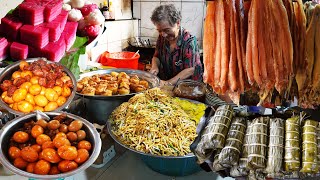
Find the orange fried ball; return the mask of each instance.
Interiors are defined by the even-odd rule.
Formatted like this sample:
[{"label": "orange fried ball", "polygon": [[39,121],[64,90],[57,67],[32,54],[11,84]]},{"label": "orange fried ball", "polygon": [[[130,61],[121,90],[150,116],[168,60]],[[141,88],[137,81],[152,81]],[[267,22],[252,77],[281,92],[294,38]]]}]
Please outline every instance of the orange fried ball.
[{"label": "orange fried ball", "polygon": [[41,107],[45,107],[48,103],[48,101],[44,95],[39,94],[39,95],[34,96],[34,100],[36,105]]},{"label": "orange fried ball", "polygon": [[44,130],[40,125],[37,125],[33,126],[33,127],[31,131],[31,133],[32,137],[36,138],[40,135],[43,134]]},{"label": "orange fried ball", "polygon": [[45,142],[47,141],[51,141],[51,139],[48,135],[44,134],[40,134],[42,135],[39,135],[36,139],[37,144],[41,145]]},{"label": "orange fried ball", "polygon": [[59,107],[57,102],[49,102],[44,108],[45,111],[53,111]]},{"label": "orange fried ball", "polygon": [[57,163],[61,161],[61,159],[57,152],[57,151],[52,148],[45,148],[47,149],[43,149],[43,151],[41,153],[41,157],[45,160],[51,163]]},{"label": "orange fried ball", "polygon": [[78,120],[73,120],[75,121],[72,121],[68,127],[68,130],[72,132],[76,132],[81,129],[83,125],[82,121]]},{"label": "orange fried ball", "polygon": [[18,102],[18,110],[24,113],[30,113],[33,109],[33,105],[26,101],[22,101]]},{"label": "orange fried ball", "polygon": [[78,155],[77,148],[73,146],[67,145],[65,145],[58,148],[58,155],[63,159],[68,160],[72,160],[76,159]]},{"label": "orange fried ball", "polygon": [[14,163],[14,166],[20,169],[25,169],[27,167],[28,163],[28,162],[24,160],[20,157],[19,157],[15,159],[13,165]]},{"label": "orange fried ball", "polygon": [[17,89],[14,93],[12,97],[15,102],[19,102],[25,99],[28,91],[27,90],[23,88],[18,88],[20,89]]},{"label": "orange fried ball", "polygon": [[26,171],[30,173],[34,173],[34,168],[36,163],[35,162],[33,163],[29,163],[26,168]]},{"label": "orange fried ball", "polygon": [[63,96],[59,96],[56,102],[57,102],[58,106],[62,106],[67,100],[67,98]]},{"label": "orange fried ball", "polygon": [[74,132],[68,132],[67,135],[68,140],[72,142],[77,141],[78,138],[76,133]]},{"label": "orange fried ball", "polygon": [[32,84],[29,89],[29,93],[35,96],[40,94],[40,93],[42,89],[40,85],[38,84]]},{"label": "orange fried ball", "polygon": [[39,144],[35,144],[30,147],[32,148],[38,153],[40,153],[42,149],[40,145]]},{"label": "orange fried ball", "polygon": [[80,130],[75,133],[77,133],[77,137],[78,139],[76,140],[80,141],[85,139],[86,137],[86,132],[84,130]]},{"label": "orange fried ball", "polygon": [[10,158],[12,159],[16,159],[16,158],[20,157],[21,153],[21,150],[18,148],[14,146],[11,146],[9,149],[8,153]]},{"label": "orange fried ball", "polygon": [[26,132],[20,131],[16,132],[13,136],[13,140],[18,143],[25,143],[29,140],[29,136]]},{"label": "orange fried ball", "polygon": [[[64,132],[60,132],[56,134],[55,137],[55,138],[60,137],[67,138],[67,136]],[[60,128],[59,127],[59,129],[60,129]]]},{"label": "orange fried ball", "polygon": [[78,145],[78,149],[85,149],[89,151],[90,151],[92,147],[90,142],[86,141],[87,140],[83,140],[79,142]]},{"label": "orange fried ball", "polygon": [[48,127],[50,130],[55,130],[59,128],[60,126],[60,122],[57,120],[51,120],[50,122],[49,120]]},{"label": "orange fried ball", "polygon": [[45,160],[39,160],[35,165],[34,169],[34,173],[36,174],[43,175],[47,175],[49,172],[51,167],[50,163]]},{"label": "orange fried ball", "polygon": [[74,161],[79,164],[81,164],[88,160],[89,156],[89,154],[88,150],[84,149],[78,149],[78,155],[76,159]]},{"label": "orange fried ball", "polygon": [[23,70],[24,72],[25,68],[29,66],[29,63],[24,60],[22,60],[21,62],[20,60],[19,67],[22,72]]},{"label": "orange fried ball", "polygon": [[59,131],[65,133],[69,132],[68,131],[68,126],[65,124],[61,124],[59,128]]},{"label": "orange fried ball", "polygon": [[71,145],[69,140],[67,138],[61,137],[57,137],[55,138],[54,138],[53,142],[56,148],[60,148],[62,146],[67,145]]},{"label": "orange fried ball", "polygon": [[41,147],[43,150],[47,148],[55,148],[55,147],[52,141],[47,141],[43,143]]},{"label": "orange fried ball", "polygon": [[51,101],[57,101],[57,100],[59,96],[57,92],[53,89],[51,88],[47,88],[45,91],[45,95],[48,100]]},{"label": "orange fried ball", "polygon": [[47,126],[48,122],[46,120],[40,119],[36,122],[36,124],[41,126],[43,128],[47,128]]},{"label": "orange fried ball", "polygon": [[52,166],[49,172],[49,175],[55,175],[60,173],[60,171],[57,166]]},{"label": "orange fried ball", "polygon": [[27,146],[29,147],[24,147],[21,151],[21,156],[25,161],[30,162],[34,162],[38,160],[38,154],[35,149],[32,149],[34,148]]},{"label": "orange fried ball", "polygon": [[59,161],[58,168],[61,172],[68,172],[73,170],[77,168],[78,166],[78,164],[76,162],[67,160],[64,160],[60,162]]}]

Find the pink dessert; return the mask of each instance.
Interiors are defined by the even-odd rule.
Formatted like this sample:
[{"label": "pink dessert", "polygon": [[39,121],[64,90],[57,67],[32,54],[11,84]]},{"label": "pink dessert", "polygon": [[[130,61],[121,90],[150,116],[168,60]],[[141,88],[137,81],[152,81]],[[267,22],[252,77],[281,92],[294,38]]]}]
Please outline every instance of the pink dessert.
[{"label": "pink dessert", "polygon": [[22,23],[19,19],[11,15],[9,15],[1,19],[2,33],[3,31],[4,36],[11,40],[18,40],[19,38],[19,30],[23,24]]},{"label": "pink dessert", "polygon": [[41,26],[23,25],[20,30],[21,42],[34,47],[37,48],[42,48],[46,46],[49,42],[49,29],[45,27]]},{"label": "pink dessert", "polygon": [[9,45],[10,45],[6,38],[0,38],[0,60],[2,60],[6,59],[9,53]]},{"label": "pink dessert", "polygon": [[45,7],[37,4],[37,2],[23,2],[19,7],[19,16],[22,21],[26,24],[34,25],[38,25],[44,22],[44,11]]},{"label": "pink dessert", "polygon": [[59,62],[64,55],[65,54],[66,46],[63,35],[57,42],[51,42],[46,46],[42,49],[43,54],[47,59],[55,62]]},{"label": "pink dessert", "polygon": [[13,42],[10,47],[10,55],[12,59],[20,60],[25,59],[28,57],[28,47],[27,45],[16,42]]},{"label": "pink dessert", "polygon": [[54,0],[52,1],[45,6],[44,14],[44,18],[45,22],[51,22],[53,20],[61,13],[63,1],[61,0]]}]

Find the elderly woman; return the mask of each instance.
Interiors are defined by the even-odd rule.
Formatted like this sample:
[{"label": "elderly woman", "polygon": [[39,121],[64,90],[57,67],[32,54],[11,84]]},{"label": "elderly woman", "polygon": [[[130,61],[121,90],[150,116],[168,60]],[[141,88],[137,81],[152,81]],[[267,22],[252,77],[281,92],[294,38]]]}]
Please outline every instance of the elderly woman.
[{"label": "elderly woman", "polygon": [[203,70],[202,65],[200,61],[199,51],[197,43],[196,37],[191,35],[188,31],[181,27],[181,15],[179,11],[174,7],[171,3],[170,5],[162,5],[158,7],[154,10],[152,15],[151,20],[157,28],[159,35],[154,56],[152,59],[152,66],[150,72],[160,77],[162,85],[175,84],[178,80],[189,79],[197,80],[201,81],[202,79]]}]

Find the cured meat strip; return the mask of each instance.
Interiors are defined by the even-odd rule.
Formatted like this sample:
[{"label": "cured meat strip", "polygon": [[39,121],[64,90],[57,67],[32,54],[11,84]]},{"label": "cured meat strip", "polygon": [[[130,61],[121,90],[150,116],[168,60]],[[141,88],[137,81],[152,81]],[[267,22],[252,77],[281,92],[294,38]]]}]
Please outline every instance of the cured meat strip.
[{"label": "cured meat strip", "polygon": [[234,15],[235,32],[236,40],[237,61],[238,65],[239,77],[239,89],[242,94],[244,91],[245,85],[243,65],[243,61],[245,56],[244,52],[245,54],[244,48],[245,50],[245,45],[242,45],[242,38],[241,31],[244,31],[241,29],[241,21],[244,21],[243,16],[243,12],[241,12],[243,7],[243,0],[236,0],[235,3],[235,5],[233,6],[235,14]]},{"label": "cured meat strip", "polygon": [[253,0],[252,3],[249,14],[249,29],[252,29],[251,39],[252,51],[252,63],[254,79],[258,85],[260,88],[262,84],[262,81],[260,75],[259,57],[258,40],[258,9],[259,11],[258,4],[258,0]]},{"label": "cured meat strip", "polygon": [[215,55],[215,60],[214,69],[215,67],[214,76],[214,89],[216,93],[220,94],[221,90],[220,85],[221,67],[221,55],[222,51],[221,46],[221,37],[222,39],[221,33],[221,29],[222,23],[224,20],[224,19],[223,0],[218,0],[216,6],[216,13],[217,13],[215,17],[215,25],[217,34],[215,50],[216,50]]},{"label": "cured meat strip", "polygon": [[270,35],[272,39],[271,41],[273,49],[274,65],[275,72],[276,78],[275,88],[276,88],[278,92],[282,92],[283,90],[283,82],[282,82],[285,78],[285,76],[283,76],[287,73],[284,70],[283,60],[281,48],[282,48],[279,41],[279,37],[278,33],[281,32],[280,26],[278,20],[279,22],[279,17],[276,13],[277,9],[273,1],[268,1],[269,5],[267,6],[270,8],[269,11],[271,15],[271,22],[273,22],[273,26],[271,26],[271,33]]},{"label": "cured meat strip", "polygon": [[214,70],[215,70],[214,66],[216,39],[216,29],[214,25],[215,19],[215,6],[216,2],[214,1],[208,1],[207,4],[207,13],[204,25],[203,49],[204,59],[203,58],[204,64],[204,82],[210,84],[213,88],[214,84]]},{"label": "cured meat strip", "polygon": [[[253,67],[252,60],[253,56],[252,58],[252,28],[248,28],[247,40],[246,45],[246,61],[245,59],[246,65],[246,69],[248,80],[250,85],[253,85],[254,83]],[[251,4],[248,17],[248,23],[249,25],[251,20],[252,14],[252,10],[251,10],[253,7],[253,3],[255,0]]]},{"label": "cured meat strip", "polygon": [[316,14],[315,14],[317,18],[316,24],[315,37],[315,54],[313,70],[313,78],[312,76],[313,82],[312,84],[314,96],[320,96],[318,95],[317,95],[320,89],[320,19],[319,21],[320,13],[320,6],[318,5],[317,5],[315,10]]},{"label": "cured meat strip", "polygon": [[234,18],[236,14],[234,6],[235,6],[235,0],[231,0],[233,1],[229,4],[228,5],[230,8],[230,55],[229,68],[229,72],[228,76],[230,89],[233,93],[234,92],[238,89],[238,84],[236,75],[237,71],[237,55],[235,29],[235,23]]},{"label": "cured meat strip", "polygon": [[247,42],[248,24],[248,15],[251,3],[251,1],[246,1],[240,0],[240,2],[242,2],[242,4],[240,3],[239,9],[240,17],[240,34],[241,42],[240,42],[242,57],[242,65],[244,73],[244,80],[245,88],[249,88],[250,86],[248,80],[246,62],[246,46]]},{"label": "cured meat strip", "polygon": [[257,33],[258,44],[259,54],[259,66],[261,74],[262,81],[263,85],[259,87],[262,89],[266,88],[265,87],[266,82],[267,84],[268,79],[267,74],[266,55],[265,47],[266,43],[264,40],[263,36],[266,36],[263,34],[258,32],[262,32],[265,31],[264,21],[265,15],[264,17],[265,11],[265,1],[259,1],[257,6],[260,14],[257,19],[258,19],[258,23],[257,24],[258,28]]},{"label": "cured meat strip", "polygon": [[221,92],[223,95],[226,91],[228,87],[228,83],[227,78],[229,67],[229,46],[230,38],[229,34],[230,22],[230,11],[229,7],[230,3],[230,0],[226,0],[228,1],[223,1],[223,8],[224,10],[223,15],[223,19],[222,16],[220,20],[221,22],[221,47],[221,73],[220,82]]}]

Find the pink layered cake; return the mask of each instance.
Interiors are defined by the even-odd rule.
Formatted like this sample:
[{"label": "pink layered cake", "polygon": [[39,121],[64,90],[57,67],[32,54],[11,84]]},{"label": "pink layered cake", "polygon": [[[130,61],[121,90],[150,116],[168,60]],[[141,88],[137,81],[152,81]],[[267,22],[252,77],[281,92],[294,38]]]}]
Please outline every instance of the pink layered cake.
[{"label": "pink layered cake", "polygon": [[41,26],[23,25],[20,30],[21,40],[21,42],[30,46],[32,46],[36,48],[42,48],[46,46],[49,42],[49,29],[45,27]]},{"label": "pink layered cake", "polygon": [[10,55],[12,59],[20,60],[25,59],[28,57],[28,47],[27,45],[16,42],[13,42],[10,47]]},{"label": "pink layered cake", "polygon": [[44,22],[44,11],[45,7],[37,4],[36,2],[23,2],[19,7],[19,16],[23,23],[33,25],[38,25]]},{"label": "pink layered cake", "polygon": [[78,23],[76,22],[67,22],[65,26],[65,28],[63,32],[63,35],[65,40],[66,46],[66,50],[69,50],[71,48],[75,41],[76,37],[76,33],[78,25]]},{"label": "pink layered cake", "polygon": [[51,22],[53,20],[61,13],[63,1],[61,0],[53,0],[45,6],[44,14],[44,18],[45,22]]},{"label": "pink layered cake", "polygon": [[6,37],[11,40],[14,41],[18,40],[19,38],[19,30],[23,24],[22,23],[19,19],[11,15],[9,15],[1,19],[1,22],[2,30],[1,30],[5,36]]},{"label": "pink layered cake", "polygon": [[56,42],[51,42],[46,46],[42,49],[43,56],[47,58],[47,59],[55,62],[59,62],[64,55],[66,50],[66,46],[65,41],[63,36],[61,36],[59,40]]},{"label": "pink layered cake", "polygon": [[0,60],[4,60],[8,55],[9,49],[9,43],[6,38],[0,38]]}]

